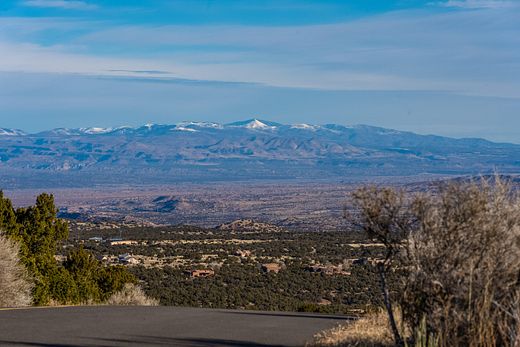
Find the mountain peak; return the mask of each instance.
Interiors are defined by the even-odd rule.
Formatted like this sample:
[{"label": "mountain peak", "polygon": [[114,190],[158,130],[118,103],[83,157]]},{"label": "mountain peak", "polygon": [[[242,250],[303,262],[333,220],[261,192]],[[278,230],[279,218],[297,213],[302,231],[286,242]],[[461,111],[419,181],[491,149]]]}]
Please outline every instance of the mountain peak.
[{"label": "mountain peak", "polygon": [[279,126],[281,126],[281,124],[273,122],[262,120],[255,118],[251,119],[249,119],[244,121],[240,121],[232,123],[225,125],[232,127],[241,127],[249,129],[260,130],[273,130],[275,129]]},{"label": "mountain peak", "polygon": [[256,119],[253,119],[252,121],[248,123],[245,127],[249,129],[262,129],[273,128],[266,124]]}]

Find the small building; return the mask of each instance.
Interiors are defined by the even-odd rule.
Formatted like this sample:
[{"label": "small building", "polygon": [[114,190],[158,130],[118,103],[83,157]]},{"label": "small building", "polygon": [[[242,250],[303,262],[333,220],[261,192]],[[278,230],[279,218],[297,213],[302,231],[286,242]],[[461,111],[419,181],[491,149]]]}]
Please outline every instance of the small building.
[{"label": "small building", "polygon": [[197,270],[188,270],[184,272],[184,273],[188,275],[192,278],[207,277],[214,276],[215,273],[214,270],[208,269],[199,269]]},{"label": "small building", "polygon": [[277,263],[264,263],[266,264],[262,264],[261,267],[263,271],[268,273],[272,272],[274,273],[278,273],[282,268],[281,264]]},{"label": "small building", "polygon": [[139,261],[131,255],[127,253],[126,253],[118,256],[118,259],[119,263],[127,265],[133,265],[138,264]]}]

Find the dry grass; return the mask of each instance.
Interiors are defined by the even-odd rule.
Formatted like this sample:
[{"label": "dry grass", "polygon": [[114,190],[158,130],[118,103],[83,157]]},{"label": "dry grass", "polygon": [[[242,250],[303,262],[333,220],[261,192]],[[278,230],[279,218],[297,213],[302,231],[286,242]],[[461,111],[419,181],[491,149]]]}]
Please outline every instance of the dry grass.
[{"label": "dry grass", "polygon": [[27,306],[31,304],[32,300],[31,292],[33,285],[25,267],[20,263],[19,254],[19,248],[18,244],[10,240],[4,235],[0,233],[0,307],[16,307]]},{"label": "dry grass", "polygon": [[518,343],[518,321],[520,290],[520,196],[509,185],[497,179],[493,182],[486,182],[446,186],[437,196],[422,196],[415,199],[413,208],[419,222],[417,228],[410,236],[404,257],[410,271],[406,279],[401,305],[406,311],[407,323],[416,330],[424,318],[428,333],[437,337],[439,346],[467,345],[474,346],[512,346]]},{"label": "dry grass", "polygon": [[319,333],[315,336],[313,341],[307,344],[308,347],[387,347],[394,345],[393,337],[389,327],[388,318],[386,312],[381,312],[369,314],[355,321]]},{"label": "dry grass", "polygon": [[118,292],[113,294],[105,303],[109,305],[132,306],[158,306],[159,304],[158,300],[148,297],[144,292],[139,286],[133,284],[127,283],[122,290]]}]

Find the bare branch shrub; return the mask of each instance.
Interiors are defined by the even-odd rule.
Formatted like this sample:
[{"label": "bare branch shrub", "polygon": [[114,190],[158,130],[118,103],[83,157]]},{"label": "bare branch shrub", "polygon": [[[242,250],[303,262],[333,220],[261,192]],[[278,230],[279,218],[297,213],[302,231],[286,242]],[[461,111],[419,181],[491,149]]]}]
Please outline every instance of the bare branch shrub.
[{"label": "bare branch shrub", "polygon": [[389,324],[393,334],[396,345],[400,346],[404,344],[401,334],[398,329],[391,300],[386,278],[387,273],[393,269],[394,263],[401,251],[403,243],[406,242],[414,220],[407,206],[405,196],[403,192],[399,192],[389,188],[366,187],[358,190],[353,193],[354,205],[359,209],[359,213],[360,226],[370,238],[372,238],[383,244],[385,248],[385,256],[382,262],[378,263],[378,267],[383,297],[388,316]]},{"label": "bare branch shrub", "polygon": [[0,232],[0,307],[18,307],[31,305],[32,299],[31,291],[33,286],[26,269],[20,261],[19,254],[19,248],[18,244],[11,240]]},{"label": "bare branch shrub", "polygon": [[139,306],[158,306],[159,302],[156,299],[148,297],[140,287],[136,285],[131,283],[127,283],[122,290],[111,295],[105,304],[112,305],[116,305]]},{"label": "bare branch shrub", "polygon": [[[497,176],[493,182],[482,180],[478,183],[454,183],[442,187],[438,193],[417,195],[406,199],[403,194],[388,188],[364,188],[353,194],[360,213],[359,217],[360,225],[370,237],[377,239],[385,245],[386,255],[383,263],[386,267],[400,270],[403,274],[401,295],[397,299],[403,314],[403,318],[413,337],[421,335],[421,344],[445,346],[519,346],[520,260],[520,196]],[[386,303],[391,298],[385,298],[390,324],[395,336],[391,306]]]}]

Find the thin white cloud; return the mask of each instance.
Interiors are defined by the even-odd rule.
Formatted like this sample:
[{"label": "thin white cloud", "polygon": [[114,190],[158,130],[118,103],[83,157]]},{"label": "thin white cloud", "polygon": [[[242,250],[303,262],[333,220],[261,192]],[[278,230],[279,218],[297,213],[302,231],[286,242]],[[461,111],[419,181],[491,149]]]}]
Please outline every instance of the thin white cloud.
[{"label": "thin white cloud", "polygon": [[[344,23],[325,25],[293,26],[193,26],[183,25],[145,26],[101,26],[94,23],[58,22],[39,19],[0,19],[0,49],[2,56],[0,71],[15,71],[146,77],[257,83],[273,86],[341,90],[433,90],[475,95],[498,96],[520,98],[520,29],[518,25],[518,10],[504,11],[405,11]],[[38,44],[40,35],[51,25],[54,31],[71,32],[71,25],[81,29],[78,35],[51,45]],[[106,54],[106,48],[118,47],[118,55]]]},{"label": "thin white cloud", "polygon": [[23,5],[28,7],[49,8],[54,8],[76,10],[90,10],[98,8],[96,5],[90,4],[84,1],[76,0],[27,0],[23,2]]},{"label": "thin white cloud", "polygon": [[449,1],[436,2],[432,4],[447,7],[459,8],[470,9],[498,9],[515,7],[520,5],[519,1],[505,0],[447,0]]}]

